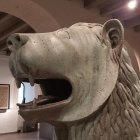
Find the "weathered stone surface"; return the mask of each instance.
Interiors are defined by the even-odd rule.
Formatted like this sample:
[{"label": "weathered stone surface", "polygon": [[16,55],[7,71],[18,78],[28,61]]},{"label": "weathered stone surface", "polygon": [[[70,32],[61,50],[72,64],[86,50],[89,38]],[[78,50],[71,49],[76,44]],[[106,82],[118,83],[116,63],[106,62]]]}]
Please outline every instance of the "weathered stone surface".
[{"label": "weathered stone surface", "polygon": [[19,104],[19,112],[24,119],[37,122],[49,122],[56,126],[56,133],[59,140],[135,140],[139,137],[140,129],[140,85],[139,80],[131,64],[124,41],[124,31],[121,23],[117,20],[113,19],[106,22],[104,25],[88,23],[77,23],[68,28],[61,29],[51,33],[29,34],[15,34],[9,37],[8,44],[12,52],[10,58],[10,69],[17,82],[17,86],[20,87],[21,81],[25,81],[30,82],[33,86],[35,82],[41,85],[44,96],[29,103],[25,104]]}]

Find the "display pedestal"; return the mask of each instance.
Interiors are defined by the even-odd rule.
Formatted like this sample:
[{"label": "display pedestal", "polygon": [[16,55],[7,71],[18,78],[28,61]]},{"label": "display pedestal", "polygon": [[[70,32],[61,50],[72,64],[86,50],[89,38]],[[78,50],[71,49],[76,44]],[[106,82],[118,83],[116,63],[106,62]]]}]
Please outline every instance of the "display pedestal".
[{"label": "display pedestal", "polygon": [[56,138],[55,131],[53,126],[47,123],[40,123],[39,128],[39,137],[44,139],[51,140],[58,140]]},{"label": "display pedestal", "polygon": [[31,132],[39,130],[38,129],[38,124],[36,123],[32,123],[24,121],[23,124],[23,132]]}]

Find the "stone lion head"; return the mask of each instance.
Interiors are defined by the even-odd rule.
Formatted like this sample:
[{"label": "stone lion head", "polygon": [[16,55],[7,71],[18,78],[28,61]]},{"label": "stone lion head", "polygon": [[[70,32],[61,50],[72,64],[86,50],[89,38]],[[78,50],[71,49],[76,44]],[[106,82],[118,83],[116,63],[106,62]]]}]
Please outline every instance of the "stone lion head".
[{"label": "stone lion head", "polygon": [[[124,44],[124,32],[121,22],[115,19],[107,21],[104,25],[89,23],[77,23],[68,28],[64,28],[53,32],[47,33],[21,34],[14,34],[9,37],[7,42],[9,47],[12,52],[10,56],[10,68],[12,73],[16,80],[17,86],[20,87],[21,82],[30,82],[32,86],[36,83],[40,85],[44,96],[29,103],[19,104],[19,112],[25,120],[41,122],[43,121],[48,122],[57,122],[67,123],[80,121],[86,119],[88,124],[92,119],[93,123],[93,127],[96,128],[105,122],[106,116],[110,116],[107,119],[111,128],[111,118],[113,118],[114,127],[117,122],[116,116],[127,118],[129,113],[128,108],[132,108],[133,104],[137,104],[136,110],[138,111],[139,97],[138,93],[139,91],[139,81],[136,74],[131,65],[129,57],[125,48],[123,48]],[[101,116],[105,116],[101,123]],[[89,120],[90,116],[95,116],[90,119]],[[121,110],[123,110],[121,114]]]}]

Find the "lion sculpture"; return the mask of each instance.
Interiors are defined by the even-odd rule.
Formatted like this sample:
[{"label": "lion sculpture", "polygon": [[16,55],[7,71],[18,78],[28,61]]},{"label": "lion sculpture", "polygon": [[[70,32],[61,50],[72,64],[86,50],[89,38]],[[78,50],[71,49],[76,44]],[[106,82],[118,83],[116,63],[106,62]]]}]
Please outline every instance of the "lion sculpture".
[{"label": "lion sculpture", "polygon": [[40,84],[42,91],[42,96],[29,103],[18,104],[20,114],[26,121],[41,122],[48,122],[54,125],[58,140],[137,140],[140,135],[140,85],[138,77],[131,64],[124,41],[124,30],[122,24],[117,19],[112,19],[103,24],[85,23],[77,23],[68,28],[64,28],[53,32],[47,33],[19,34],[14,34],[9,37],[7,41],[9,49],[11,50],[10,61],[10,69],[16,81],[17,87],[20,87],[21,82],[29,82],[33,87],[34,83]]}]

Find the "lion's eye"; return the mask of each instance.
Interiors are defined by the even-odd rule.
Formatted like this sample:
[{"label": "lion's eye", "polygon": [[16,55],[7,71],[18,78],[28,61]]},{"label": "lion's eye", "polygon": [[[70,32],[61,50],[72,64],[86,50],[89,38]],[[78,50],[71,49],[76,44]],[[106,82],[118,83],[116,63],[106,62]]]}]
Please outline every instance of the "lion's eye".
[{"label": "lion's eye", "polygon": [[61,38],[65,38],[70,39],[70,35],[68,31],[65,29],[61,29],[63,30],[58,30],[57,35],[57,36]]}]

